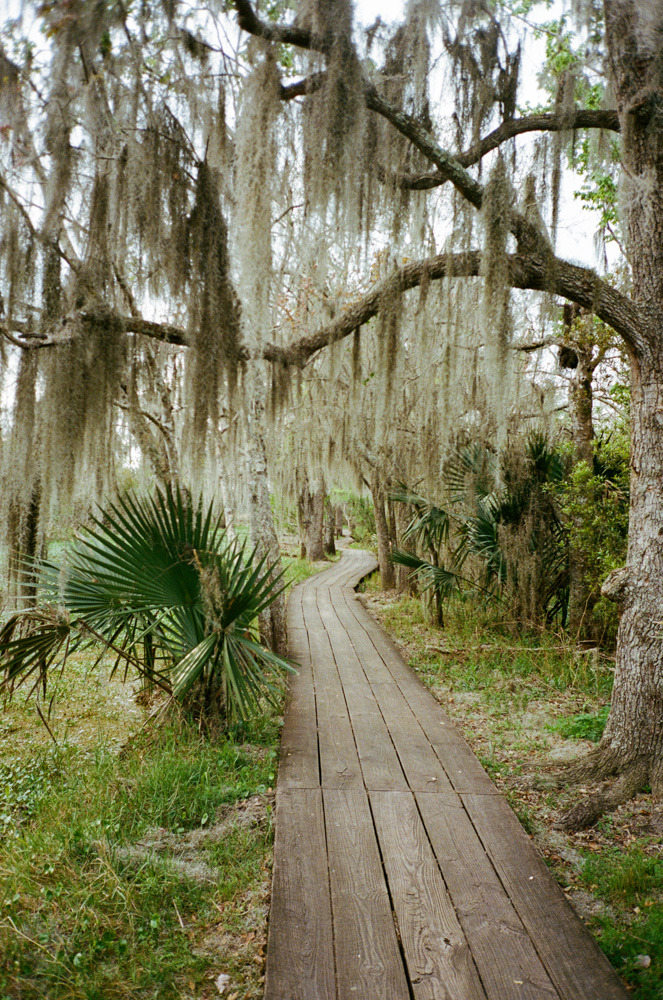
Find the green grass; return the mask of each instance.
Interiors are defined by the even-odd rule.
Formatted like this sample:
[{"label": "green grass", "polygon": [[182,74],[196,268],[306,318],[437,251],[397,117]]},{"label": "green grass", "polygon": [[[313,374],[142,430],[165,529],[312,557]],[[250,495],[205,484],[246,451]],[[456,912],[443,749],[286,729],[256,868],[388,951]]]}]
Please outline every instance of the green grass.
[{"label": "green grass", "polygon": [[150,828],[161,828],[161,837],[211,825],[219,809],[268,790],[274,783],[278,726],[275,720],[265,720],[216,740],[207,739],[185,720],[137,737],[120,756],[101,747],[89,752],[78,747],[42,748],[33,755],[31,773],[41,777],[30,783],[21,768],[3,763],[3,812],[11,818],[0,851],[0,997],[35,998],[180,997],[182,976],[200,986],[211,961],[193,953],[197,928],[219,920],[219,906],[232,903],[260,882],[271,851],[271,822],[245,828],[231,823],[222,841],[201,847],[196,858],[219,871],[218,885],[184,876],[169,860],[171,854],[145,851],[136,858],[126,854]]},{"label": "green grass", "polygon": [[[289,589],[293,587],[309,577],[323,570],[325,566],[318,563],[313,563],[309,559],[291,556],[282,556],[282,563],[285,570],[284,579]],[[330,566],[340,558],[340,552],[335,555],[327,558]]]},{"label": "green grass", "polygon": [[[215,974],[226,970],[238,1000],[258,1000],[262,992],[259,944],[265,917],[273,834],[268,794],[275,784],[280,727],[274,715],[237,725],[221,736],[204,735],[184,718],[175,717],[159,729],[138,730],[144,718],[129,688],[109,679],[103,668],[91,671],[89,658],[71,657],[59,683],[51,724],[59,745],[54,744],[24,696],[16,697],[0,720],[0,999],[127,1000],[208,995]],[[319,569],[304,559],[286,559],[286,581],[290,587]],[[241,804],[256,795],[264,804],[255,815]],[[182,849],[194,858],[194,869],[177,866]],[[193,849],[191,844],[212,827],[212,835]]]},{"label": "green grass", "polygon": [[519,633],[504,627],[489,610],[478,609],[469,602],[454,604],[446,611],[445,626],[441,632],[431,627],[427,613],[418,598],[404,598],[385,609],[383,619],[385,626],[415,647],[411,664],[428,680],[443,679],[457,691],[481,693],[483,701],[498,707],[508,704],[513,711],[524,711],[532,699],[570,690],[595,698],[607,698],[611,690],[612,676],[604,664],[584,655],[579,655],[556,635],[543,632]]},{"label": "green grass", "polygon": [[[592,927],[602,948],[613,965],[626,979],[638,1000],[659,1000],[663,995],[663,856],[653,857],[643,852],[644,845],[634,844],[625,850],[616,848],[595,856],[587,851],[580,878],[582,884],[609,905],[614,912],[594,919]],[[642,968],[648,958],[650,966]]]},{"label": "green grass", "polygon": [[589,740],[595,743],[599,742],[603,734],[607,720],[610,706],[606,704],[595,713],[582,713],[559,720],[550,728],[567,738]]}]

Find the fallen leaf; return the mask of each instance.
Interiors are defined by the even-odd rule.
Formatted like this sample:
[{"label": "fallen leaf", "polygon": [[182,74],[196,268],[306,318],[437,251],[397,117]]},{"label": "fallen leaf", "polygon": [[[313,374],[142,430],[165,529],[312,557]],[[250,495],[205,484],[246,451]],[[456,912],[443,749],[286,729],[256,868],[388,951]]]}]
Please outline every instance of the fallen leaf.
[{"label": "fallen leaf", "polygon": [[220,973],[216,979],[215,984],[220,994],[224,993],[230,981],[230,976],[225,973]]}]

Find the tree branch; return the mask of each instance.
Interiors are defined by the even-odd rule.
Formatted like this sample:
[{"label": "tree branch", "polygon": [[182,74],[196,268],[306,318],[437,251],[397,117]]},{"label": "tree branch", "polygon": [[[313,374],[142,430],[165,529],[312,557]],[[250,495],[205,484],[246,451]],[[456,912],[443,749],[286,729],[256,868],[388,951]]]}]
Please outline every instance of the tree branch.
[{"label": "tree branch", "polygon": [[[644,317],[634,303],[598,277],[594,271],[550,256],[521,253],[508,255],[510,284],[515,288],[546,291],[573,301],[592,311],[622,336],[629,350],[636,353],[642,348]],[[378,314],[382,303],[394,288],[404,291],[419,286],[423,281],[437,280],[444,277],[479,277],[481,270],[481,251],[471,251],[460,254],[444,254],[408,264],[397,270],[385,281],[346,308],[333,322],[285,347],[269,344],[264,347],[262,357],[271,362],[302,367],[320,350],[346,337]]]},{"label": "tree branch", "polygon": [[[386,119],[437,167],[442,182],[448,179],[465,199],[478,209],[482,206],[484,191],[483,186],[471,176],[458,158],[438,145],[433,135],[415,118],[399,110],[381,94],[372,84],[364,82],[364,97],[367,107]],[[234,0],[240,26],[251,33],[269,40],[288,41],[301,47],[317,49],[322,52],[328,51],[328,47],[310,33],[284,26],[273,26],[261,21],[255,14],[249,0]],[[534,251],[544,254],[550,250],[546,237],[520,213],[512,211],[511,231],[518,242],[520,250]],[[292,36],[294,30],[297,40]]]},{"label": "tree branch", "polygon": [[261,37],[267,40],[287,44],[291,44],[302,48],[311,49],[325,53],[329,51],[330,45],[329,41],[307,30],[294,26],[270,24],[260,19],[256,14],[249,0],[234,0],[234,5],[238,15],[238,23],[241,28],[254,36]]},{"label": "tree branch", "polygon": [[[35,335],[22,321],[8,321],[0,324],[0,333],[17,346],[27,350],[34,349],[56,347],[77,339],[82,335],[84,329],[93,326],[104,328],[114,327],[118,332],[139,334],[177,346],[190,346],[190,340],[185,330],[166,323],[157,323],[146,320],[140,316],[123,316],[104,308],[97,311],[88,311],[71,313],[63,319],[56,329],[49,335]],[[13,336],[12,331],[20,333],[18,338]]]},{"label": "tree branch", "polygon": [[[612,109],[599,110],[579,109],[574,112],[561,114],[545,113],[507,120],[469,149],[458,154],[456,158],[459,163],[466,167],[477,163],[488,153],[515,136],[532,132],[551,132],[582,129],[602,129],[619,132],[621,127],[617,111]],[[402,175],[398,182],[400,187],[415,190],[428,190],[445,183],[447,178],[437,171],[426,174]]]}]

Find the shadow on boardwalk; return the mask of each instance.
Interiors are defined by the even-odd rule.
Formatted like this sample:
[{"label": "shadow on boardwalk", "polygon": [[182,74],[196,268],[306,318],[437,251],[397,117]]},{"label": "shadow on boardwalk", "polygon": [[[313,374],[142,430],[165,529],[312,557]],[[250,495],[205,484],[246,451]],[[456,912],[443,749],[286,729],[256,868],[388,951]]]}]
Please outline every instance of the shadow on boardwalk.
[{"label": "shadow on boardwalk", "polygon": [[302,666],[291,684],[284,725],[277,791],[275,860],[264,1000],[528,1000],[624,1000],[628,994],[567,901],[519,823],[437,701],[408,668],[382,628],[373,621],[354,596],[354,586],[376,566],[371,554],[348,550],[336,565],[303,583],[292,593],[289,609],[290,654]]}]

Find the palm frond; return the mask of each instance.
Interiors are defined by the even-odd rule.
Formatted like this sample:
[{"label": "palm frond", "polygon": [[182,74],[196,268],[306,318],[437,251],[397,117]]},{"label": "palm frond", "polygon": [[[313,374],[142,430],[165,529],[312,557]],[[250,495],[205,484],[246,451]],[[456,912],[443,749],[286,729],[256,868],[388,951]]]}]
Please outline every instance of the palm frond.
[{"label": "palm frond", "polygon": [[284,590],[283,573],[247,545],[228,540],[211,504],[195,503],[180,488],[146,498],[128,494],[99,512],[92,525],[78,536],[62,568],[48,562],[36,567],[41,595],[64,609],[67,617],[43,621],[43,612],[19,613],[0,632],[0,665],[5,671],[5,686],[21,682],[36,671],[44,683],[65,641],[73,634],[77,642],[96,640],[116,654],[115,670],[122,661],[183,698],[196,684],[219,685],[226,690],[228,711],[242,717],[255,710],[263,694],[272,697],[275,678],[290,666],[256,642],[254,632],[256,617]]}]

